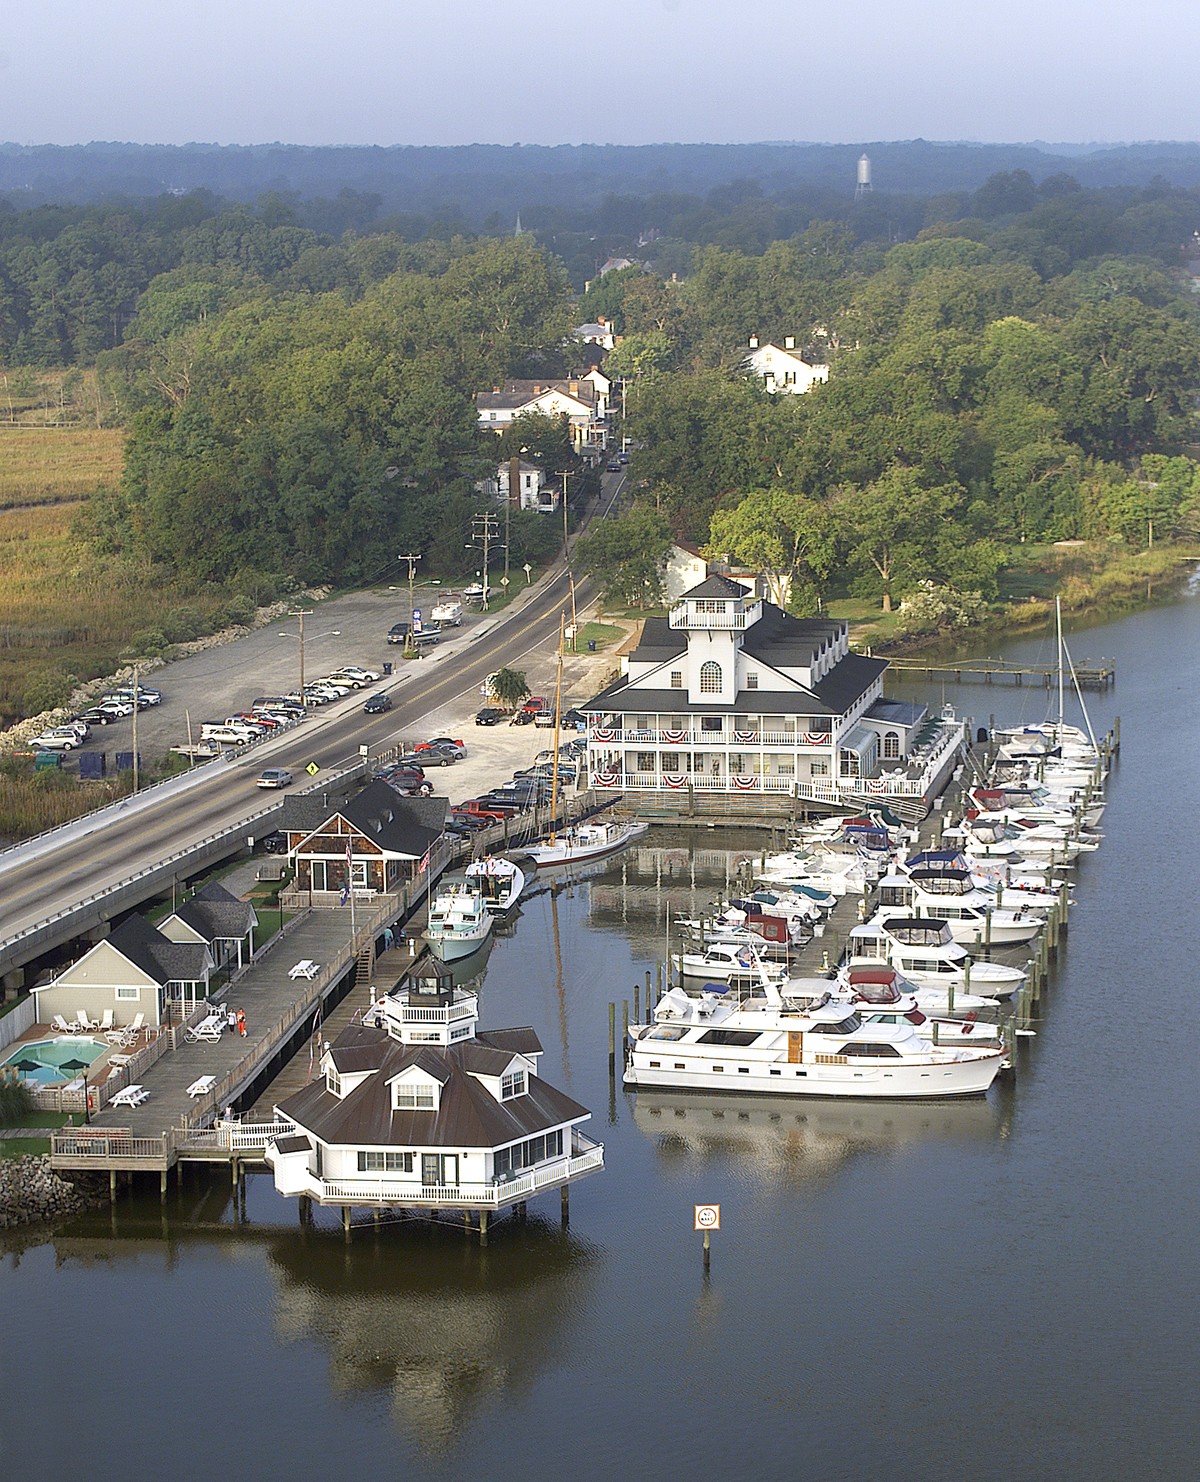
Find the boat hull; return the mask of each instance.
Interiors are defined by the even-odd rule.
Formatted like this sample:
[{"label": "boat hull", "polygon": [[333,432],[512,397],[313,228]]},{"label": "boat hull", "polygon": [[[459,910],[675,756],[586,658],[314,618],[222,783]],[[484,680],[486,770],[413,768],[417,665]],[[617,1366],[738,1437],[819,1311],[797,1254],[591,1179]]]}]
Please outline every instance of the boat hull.
[{"label": "boat hull", "polygon": [[593,861],[618,851],[647,831],[648,824],[635,824],[622,831],[620,835],[605,841],[574,843],[566,841],[548,845],[535,845],[527,847],[523,852],[539,869],[551,868]]},{"label": "boat hull", "polygon": [[[673,1088],[703,1091],[731,1091],[740,1094],[879,1100],[925,1100],[984,1096],[1002,1067],[1003,1054],[989,1052],[969,1060],[895,1067],[852,1065],[751,1065],[747,1074],[730,1065],[719,1071],[697,1065],[678,1072],[664,1064],[651,1067],[649,1054],[636,1048],[623,1074],[626,1088]],[[666,1048],[654,1058],[670,1052]]]}]

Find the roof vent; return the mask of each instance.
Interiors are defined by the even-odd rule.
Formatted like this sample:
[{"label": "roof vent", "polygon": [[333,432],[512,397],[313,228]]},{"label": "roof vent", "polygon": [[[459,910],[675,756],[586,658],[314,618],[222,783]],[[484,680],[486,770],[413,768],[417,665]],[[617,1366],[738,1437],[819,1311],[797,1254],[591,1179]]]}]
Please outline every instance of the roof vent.
[{"label": "roof vent", "polygon": [[749,338],[749,349],[755,349],[759,348],[759,339],[757,334],[752,334]]}]

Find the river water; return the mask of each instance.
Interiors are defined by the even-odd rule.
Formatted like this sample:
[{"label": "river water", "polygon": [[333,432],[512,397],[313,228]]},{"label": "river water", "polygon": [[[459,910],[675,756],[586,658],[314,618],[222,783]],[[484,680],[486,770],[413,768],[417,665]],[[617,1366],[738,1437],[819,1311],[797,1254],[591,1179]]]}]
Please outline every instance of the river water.
[{"label": "river water", "polygon": [[[663,905],[713,900],[723,877],[727,835],[651,832],[651,845],[559,895],[528,900],[513,938],[496,943],[482,988],[483,1026],[533,1023],[546,1046],[545,1073],[594,1110],[589,1132],[606,1142],[606,1171],[575,1186],[565,1235],[554,1194],[531,1205],[528,1224],[497,1227],[486,1251],[454,1229],[417,1226],[301,1231],[295,1206],[254,1175],[238,1212],[223,1177],[191,1171],[162,1218],[155,1188],[57,1233],[10,1239],[0,1271],[0,1460],[3,1475],[187,1478],[404,1477],[906,1479],[1181,1478],[1197,1475],[1200,1265],[1193,1259],[1200,1216],[1196,1051],[1200,1030],[1195,946],[1199,602],[1193,598],[1080,634],[1073,652],[1116,657],[1119,687],[1090,701],[1098,732],[1121,713],[1123,754],[1110,785],[1103,849],[1082,863],[1071,929],[1034,1038],[1021,1042],[1020,1075],[977,1103],[892,1107],[609,1093],[606,1011],[662,953]],[[1042,719],[1045,693],[973,686],[946,695],[981,721]],[[705,1280],[691,1206],[719,1200],[723,1224]],[[1006,655],[1053,661],[1051,642],[1011,644]]]}]

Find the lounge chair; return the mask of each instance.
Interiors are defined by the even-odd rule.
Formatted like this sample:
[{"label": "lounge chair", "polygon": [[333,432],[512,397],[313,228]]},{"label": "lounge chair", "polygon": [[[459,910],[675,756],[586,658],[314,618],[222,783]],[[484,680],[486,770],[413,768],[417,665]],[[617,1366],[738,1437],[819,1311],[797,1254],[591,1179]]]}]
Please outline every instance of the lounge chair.
[{"label": "lounge chair", "polygon": [[98,1022],[91,1020],[85,1010],[79,1009],[77,1012],[76,1022],[79,1030],[88,1031],[96,1031],[99,1027]]},{"label": "lounge chair", "polygon": [[120,1036],[118,1041],[123,1047],[128,1048],[136,1044],[141,1034],[145,1018],[144,1012],[138,1012],[129,1025],[119,1030]]},{"label": "lounge chair", "polygon": [[99,1030],[105,1034],[113,1028],[114,1010],[111,1008],[104,1010],[99,1024]]},{"label": "lounge chair", "polygon": [[63,1034],[69,1034],[75,1031],[75,1026],[67,1021],[60,1013],[52,1015],[51,1026],[56,1033]]}]

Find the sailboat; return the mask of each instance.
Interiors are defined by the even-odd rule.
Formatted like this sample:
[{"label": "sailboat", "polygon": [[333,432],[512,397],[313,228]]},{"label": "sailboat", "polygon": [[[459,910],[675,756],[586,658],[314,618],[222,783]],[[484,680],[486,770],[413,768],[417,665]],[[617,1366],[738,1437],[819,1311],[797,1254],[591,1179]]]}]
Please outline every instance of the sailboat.
[{"label": "sailboat", "polygon": [[[593,860],[615,852],[647,831],[648,825],[634,820],[594,818],[571,826],[560,832],[553,829],[545,841],[529,846],[524,852],[525,856],[540,868],[573,864]],[[561,700],[565,612],[560,619],[560,637],[555,696],[554,756],[552,772],[551,819],[557,815],[561,727]]]}]

